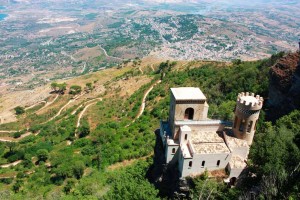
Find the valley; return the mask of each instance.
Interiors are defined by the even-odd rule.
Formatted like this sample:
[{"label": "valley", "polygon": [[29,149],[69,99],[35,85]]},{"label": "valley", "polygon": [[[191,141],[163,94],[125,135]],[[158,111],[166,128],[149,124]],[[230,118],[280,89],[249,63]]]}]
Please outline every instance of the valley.
[{"label": "valley", "polygon": [[259,4],[247,7],[242,4],[228,4],[217,2],[193,2],[183,5],[179,1],[175,4],[166,5],[156,2],[128,1],[116,1],[112,3],[96,1],[92,2],[81,1],[77,3],[51,0],[52,1],[20,1],[4,3],[1,12],[9,15],[1,22],[0,41],[1,48],[0,55],[0,94],[11,91],[32,89],[50,82],[56,79],[65,79],[119,65],[148,56],[164,60],[206,60],[229,61],[236,59],[249,60],[255,60],[267,57],[276,52],[294,50],[296,49],[299,35],[299,20],[296,16],[299,11],[299,3],[286,3],[284,10],[276,4]]}]

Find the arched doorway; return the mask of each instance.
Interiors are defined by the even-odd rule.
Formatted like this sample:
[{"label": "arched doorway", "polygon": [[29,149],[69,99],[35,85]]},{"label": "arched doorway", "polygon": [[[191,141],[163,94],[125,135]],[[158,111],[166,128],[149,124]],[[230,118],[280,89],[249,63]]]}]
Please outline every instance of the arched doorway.
[{"label": "arched doorway", "polygon": [[193,120],[194,113],[194,109],[192,108],[187,108],[185,111],[184,119],[189,120]]}]

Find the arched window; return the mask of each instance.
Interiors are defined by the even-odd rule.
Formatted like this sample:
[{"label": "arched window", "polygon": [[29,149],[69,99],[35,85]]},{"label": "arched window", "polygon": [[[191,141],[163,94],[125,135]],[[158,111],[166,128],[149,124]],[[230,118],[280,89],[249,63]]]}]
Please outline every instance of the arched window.
[{"label": "arched window", "polygon": [[240,124],[239,131],[243,132],[244,130],[245,125],[246,121],[243,119]]},{"label": "arched window", "polygon": [[176,151],[174,147],[172,150],[172,154],[175,154],[175,150]]},{"label": "arched window", "polygon": [[250,132],[253,124],[253,121],[251,121],[248,123],[247,132],[251,133]]},{"label": "arched window", "polygon": [[189,167],[192,167],[192,161],[189,161]]},{"label": "arched window", "polygon": [[185,134],[185,140],[187,140],[187,134]]},{"label": "arched window", "polygon": [[192,108],[187,108],[185,111],[184,119],[193,120],[194,113],[194,109]]}]

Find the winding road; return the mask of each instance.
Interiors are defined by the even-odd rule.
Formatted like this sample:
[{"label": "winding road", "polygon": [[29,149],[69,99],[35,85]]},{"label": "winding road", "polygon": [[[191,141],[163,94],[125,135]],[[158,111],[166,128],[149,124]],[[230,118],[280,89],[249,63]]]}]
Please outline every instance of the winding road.
[{"label": "winding road", "polygon": [[112,56],[109,56],[107,53],[107,52],[102,46],[98,45],[99,47],[104,53],[106,57],[120,60],[124,60],[121,58],[116,57]]}]

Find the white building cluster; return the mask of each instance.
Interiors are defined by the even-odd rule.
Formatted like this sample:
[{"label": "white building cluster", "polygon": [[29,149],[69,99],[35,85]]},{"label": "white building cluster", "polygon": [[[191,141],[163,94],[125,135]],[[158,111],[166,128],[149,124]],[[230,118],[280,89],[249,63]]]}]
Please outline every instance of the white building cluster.
[{"label": "white building cluster", "polygon": [[201,174],[206,170],[211,171],[225,169],[229,172],[229,176],[228,180],[236,180],[239,176],[246,166],[246,162],[255,131],[256,124],[262,107],[263,99],[257,95],[246,93],[239,93],[235,112],[234,123],[218,120],[214,120],[207,118],[208,108],[207,99],[199,88],[186,87],[180,88],[171,88],[171,96],[169,117],[168,121],[161,121],[160,134],[164,147],[166,163],[177,164],[181,177],[197,175]]}]

